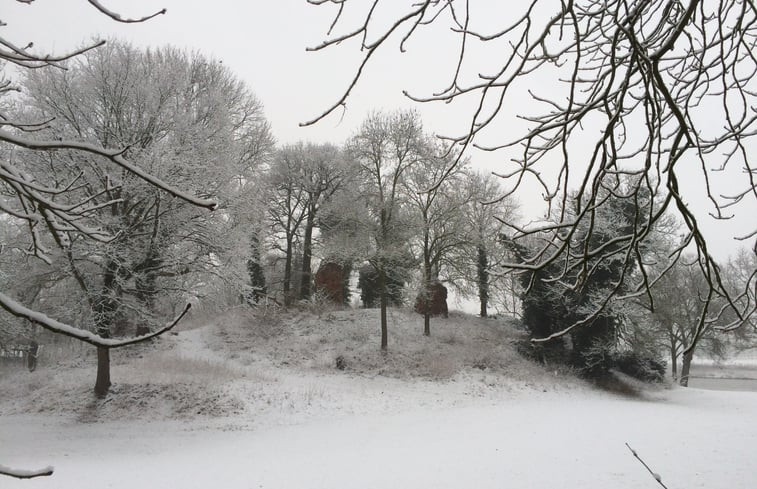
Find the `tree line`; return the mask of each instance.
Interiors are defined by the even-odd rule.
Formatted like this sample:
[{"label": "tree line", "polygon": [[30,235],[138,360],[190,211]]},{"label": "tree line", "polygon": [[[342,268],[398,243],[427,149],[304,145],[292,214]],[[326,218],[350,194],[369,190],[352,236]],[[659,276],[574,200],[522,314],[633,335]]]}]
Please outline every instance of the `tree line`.
[{"label": "tree line", "polygon": [[[488,213],[476,212],[485,199],[496,198],[496,180],[459,166],[449,173],[452,154],[425,131],[416,112],[373,113],[344,145],[301,143],[276,146],[261,104],[248,87],[219,62],[174,48],[142,49],[116,41],[66,61],[65,69],[31,70],[20,78],[20,96],[5,98],[8,119],[42,121],[37,127],[16,127],[20,136],[62,143],[41,149],[5,141],[2,192],[2,260],[8,300],[4,302],[3,337],[34,336],[28,325],[41,323],[31,310],[63,324],[76,324],[102,339],[142,336],[162,328],[162,317],[182,314],[182,304],[208,300],[254,304],[267,299],[285,306],[313,298],[315,263],[339,265],[341,271],[360,270],[366,304],[373,304],[372,293],[382,309],[382,348],[387,348],[386,306],[402,302],[402,290],[413,278],[421,296],[435,283],[463,284],[461,291],[478,289],[484,315],[494,283],[487,274],[501,259],[492,243],[502,225],[490,216],[513,210],[510,203],[487,204]],[[120,167],[101,154],[83,152],[68,141],[83,141],[98,148],[120,148],[116,154],[145,174],[183,192],[178,198],[127,168]],[[98,370],[95,391],[102,396],[109,388],[109,344],[98,344]],[[200,200],[217,199],[211,214],[182,195]],[[430,334],[430,313],[426,311],[425,334]]]},{"label": "tree line", "polygon": [[[314,273],[331,265],[341,284],[341,292],[330,300],[347,303],[351,271],[357,271],[363,305],[380,307],[381,350],[389,348],[387,308],[404,303],[411,288],[424,321],[422,335],[431,335],[432,296],[441,284],[478,301],[480,316],[487,317],[491,305],[521,317],[535,343],[526,350],[541,361],[563,361],[592,376],[630,361],[637,370],[659,370],[661,348],[668,349],[675,375],[679,356],[683,356],[681,378],[685,383],[696,343],[702,342],[721,349],[713,334],[717,321],[701,328],[701,306],[728,308],[696,288],[704,277],[680,263],[641,292],[632,285],[646,279],[647,268],[670,266],[664,258],[681,250],[673,220],[659,220],[647,232],[651,235],[630,259],[626,242],[644,219],[638,208],[653,207],[638,178],[617,175],[614,188],[598,195],[603,204],[560,239],[564,246],[548,248],[552,231],[517,233],[518,206],[493,175],[474,171],[458,150],[425,131],[418,114],[412,111],[373,112],[344,144],[275,144],[260,101],[233,73],[215,60],[173,48],[141,49],[116,41],[67,61],[65,70],[30,70],[21,78],[22,95],[6,101],[5,113],[15,120],[45,121],[33,127],[16,126],[20,135],[33,132],[37,141],[81,141],[104,148],[122,148],[110,156],[129,160],[135,167],[126,168],[104,155],[63,144],[40,150],[27,144],[4,144],[2,247],[3,277],[12,296],[4,296],[3,336],[34,335],[23,324],[44,324],[31,310],[95,333],[72,335],[98,346],[97,395],[108,393],[111,344],[97,340],[149,336],[163,330],[161,317],[183,315],[182,304],[200,301],[243,302],[253,307],[268,300],[286,307],[328,292],[317,288]],[[723,270],[746,281],[754,259],[745,254]],[[689,308],[669,298],[670,291],[688,287]],[[563,218],[585,213],[585,207],[565,205],[554,212]],[[196,204],[213,196],[219,200],[211,214]],[[547,266],[529,267],[529,260],[553,253]],[[736,295],[739,280],[730,282]]]}]

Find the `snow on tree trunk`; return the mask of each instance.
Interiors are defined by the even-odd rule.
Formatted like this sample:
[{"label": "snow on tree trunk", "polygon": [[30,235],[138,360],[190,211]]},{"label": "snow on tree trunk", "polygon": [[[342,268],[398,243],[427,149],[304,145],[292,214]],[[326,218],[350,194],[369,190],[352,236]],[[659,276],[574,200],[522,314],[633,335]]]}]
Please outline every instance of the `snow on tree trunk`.
[{"label": "snow on tree trunk", "polygon": [[300,299],[305,300],[309,299],[311,295],[311,273],[312,251],[312,239],[314,224],[314,211],[311,209],[308,213],[305,229],[303,244],[303,249],[301,273],[301,280]]},{"label": "snow on tree trunk", "polygon": [[675,341],[672,341],[671,344],[670,355],[671,353],[671,373],[674,380],[678,380],[678,360],[677,345]]},{"label": "snow on tree trunk", "polygon": [[477,246],[477,253],[478,257],[477,262],[477,271],[480,307],[480,317],[487,317],[488,313],[487,309],[489,296],[488,271],[487,272],[488,260],[486,249],[482,246]]},{"label": "snow on tree trunk", "polygon": [[284,304],[287,306],[291,305],[292,299],[291,289],[292,273],[293,249],[293,244],[291,239],[287,239],[286,248],[285,265],[283,281],[283,286]]},{"label": "snow on tree trunk", "polygon": [[379,285],[380,307],[381,338],[381,350],[386,352],[388,345],[387,309],[388,302],[386,270],[382,263],[379,268]]},{"label": "snow on tree trunk", "polygon": [[423,307],[424,323],[423,336],[430,336],[430,322],[432,297],[435,298],[432,290],[431,289],[431,266],[429,262],[428,245],[428,233],[427,231],[425,237],[426,245],[424,251],[424,287],[423,296],[424,302]]},{"label": "snow on tree trunk", "polygon": [[693,358],[693,351],[689,351],[689,352],[683,355],[681,372],[680,381],[680,385],[684,387],[688,387],[688,383],[689,379],[691,363]]}]

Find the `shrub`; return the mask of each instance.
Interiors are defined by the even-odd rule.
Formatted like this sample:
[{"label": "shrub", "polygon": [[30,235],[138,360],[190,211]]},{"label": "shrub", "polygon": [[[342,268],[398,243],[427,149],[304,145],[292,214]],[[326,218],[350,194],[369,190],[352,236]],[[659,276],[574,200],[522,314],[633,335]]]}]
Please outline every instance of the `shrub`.
[{"label": "shrub", "polygon": [[[371,265],[365,265],[359,271],[359,275],[358,286],[361,290],[361,300],[364,308],[373,308],[379,306],[378,273]],[[404,270],[396,266],[391,266],[387,268],[386,286],[387,290],[387,298],[390,306],[399,307],[403,305],[404,301],[403,294],[405,285],[407,281]]]},{"label": "shrub", "polygon": [[569,364],[569,352],[565,347],[565,343],[563,339],[559,339],[546,343],[532,343],[529,338],[515,342],[515,347],[519,354],[525,357],[544,365],[551,365],[560,364],[565,365]]},{"label": "shrub", "polygon": [[664,380],[666,369],[666,362],[658,357],[647,353],[641,353],[630,350],[628,351],[617,352],[614,356],[614,365],[616,369],[634,378],[647,382],[660,382]]}]

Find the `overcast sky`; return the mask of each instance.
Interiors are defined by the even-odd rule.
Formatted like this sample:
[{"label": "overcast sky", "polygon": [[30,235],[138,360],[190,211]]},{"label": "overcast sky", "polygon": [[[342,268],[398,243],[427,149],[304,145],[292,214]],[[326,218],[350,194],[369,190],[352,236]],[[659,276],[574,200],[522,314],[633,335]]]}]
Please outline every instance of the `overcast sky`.
[{"label": "overcast sky", "polygon": [[[1,28],[3,36],[21,46],[33,41],[36,52],[60,54],[94,38],[113,37],[127,40],[139,46],[159,46],[169,44],[201,52],[218,59],[245,81],[262,102],[276,138],[281,144],[304,140],[340,143],[353,133],[370,110],[415,107],[421,112],[427,130],[448,135],[459,135],[468,121],[466,107],[459,104],[414,105],[402,95],[403,88],[420,95],[427,95],[449,83],[456,60],[451,36],[446,32],[421,33],[405,55],[400,56],[395,46],[379,52],[350,99],[346,111],[340,111],[313,127],[301,128],[299,124],[318,115],[336,101],[349,82],[356,68],[360,53],[355,45],[349,43],[316,53],[306,52],[306,47],[315,46],[324,40],[334,9],[309,5],[305,0],[234,1],[230,0],[106,0],[103,4],[127,17],[138,17],[166,7],[167,13],[142,24],[119,24],[99,13],[84,0],[37,0],[30,5],[8,0],[3,3],[0,19],[9,25]],[[753,204],[740,212],[741,222],[705,223],[708,236],[715,244],[717,254],[724,257],[740,246],[730,238],[741,228],[753,226],[757,210]],[[518,196],[527,216],[535,219],[543,207],[540,192],[534,187],[526,187]],[[506,18],[514,4],[507,2],[483,2],[492,11],[482,17],[484,22]],[[504,164],[500,158],[487,154],[472,154],[474,165],[496,171]],[[509,112],[514,114],[534,101],[525,98],[516,102]],[[700,201],[698,192],[691,192],[691,202]],[[502,123],[497,129],[507,135],[508,126]],[[700,204],[702,214],[707,206]]]},{"label": "overcast sky", "polygon": [[199,51],[222,61],[246,82],[263,103],[277,139],[283,143],[306,140],[340,142],[350,135],[371,108],[393,109],[408,105],[401,93],[402,85],[398,72],[407,71],[410,61],[400,57],[396,64],[379,62],[359,88],[342,120],[338,114],[313,128],[302,129],[297,125],[323,111],[346,86],[354,70],[357,51],[347,47],[320,53],[306,53],[306,47],[321,43],[329,26],[332,9],[308,5],[305,0],[238,1],[151,0],[109,1],[103,2],[126,17],[136,17],[166,7],[167,13],[142,24],[117,24],[96,11],[83,0],[37,0],[30,5],[4,1],[2,19],[10,25],[4,28],[4,35],[22,45],[33,40],[37,52],[53,51],[60,53],[80,45],[92,37],[117,37],[141,46],[159,46],[168,44]]}]

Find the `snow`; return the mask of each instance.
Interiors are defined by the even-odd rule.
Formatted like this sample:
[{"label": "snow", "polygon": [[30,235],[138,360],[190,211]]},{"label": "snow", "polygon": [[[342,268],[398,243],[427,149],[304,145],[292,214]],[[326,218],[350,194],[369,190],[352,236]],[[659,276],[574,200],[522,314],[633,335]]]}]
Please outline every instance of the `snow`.
[{"label": "snow", "polygon": [[[90,367],[62,368],[0,376],[0,390],[13,399],[0,400],[0,463],[16,468],[56,467],[52,477],[29,480],[0,479],[1,488],[288,488],[598,488],[651,488],[658,484],[626,447],[627,442],[670,488],[756,487],[757,475],[753,465],[753,448],[757,443],[757,393],[709,391],[671,387],[645,388],[639,396],[625,397],[602,392],[559,371],[547,370],[514,356],[512,348],[493,347],[518,337],[495,322],[459,317],[432,323],[432,339],[419,336],[421,321],[408,313],[394,313],[390,329],[394,352],[383,361],[371,355],[377,348],[373,311],[346,311],[327,315],[300,313],[241,325],[227,315],[204,327],[189,329],[134,351],[133,357],[114,356],[114,393],[96,406],[87,394],[94,374]],[[335,370],[332,361],[336,354],[349,354],[349,370]],[[439,357],[440,352],[446,356],[444,365],[424,370],[415,366]],[[201,405],[214,407],[198,414]]]},{"label": "snow", "polygon": [[385,487],[484,488],[523,487],[641,488],[654,486],[654,481],[623,445],[627,442],[674,488],[754,487],[757,478],[752,460],[757,431],[751,420],[757,409],[757,394],[716,392],[675,390],[666,401],[637,401],[592,395],[580,396],[541,394],[493,405],[488,403],[440,410],[415,409],[399,414],[357,416],[260,429],[227,431],[207,426],[199,428],[171,421],[87,424],[83,425],[37,416],[13,416],[0,419],[3,440],[0,455],[12,466],[30,466],[42,460],[57,467],[51,479],[27,481],[3,481],[3,487],[72,489],[86,487],[132,488],[136,487],[229,488],[271,487],[286,488]]}]

